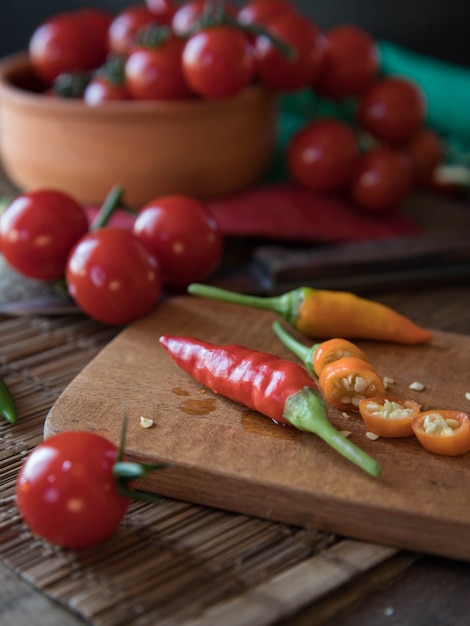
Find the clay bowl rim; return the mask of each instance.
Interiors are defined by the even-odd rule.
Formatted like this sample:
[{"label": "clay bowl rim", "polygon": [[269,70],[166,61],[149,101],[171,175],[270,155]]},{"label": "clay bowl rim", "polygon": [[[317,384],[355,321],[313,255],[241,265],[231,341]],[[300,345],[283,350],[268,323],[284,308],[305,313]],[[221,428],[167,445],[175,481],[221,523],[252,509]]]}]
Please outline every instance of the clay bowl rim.
[{"label": "clay bowl rim", "polygon": [[107,102],[96,106],[88,106],[78,99],[56,98],[31,90],[16,85],[13,79],[21,75],[26,76],[33,73],[27,50],[4,57],[0,61],[0,107],[3,100],[30,108],[32,110],[60,113],[74,113],[92,117],[102,114],[107,116],[114,115],[120,116],[127,115],[131,120],[133,116],[186,116],[190,115],[201,116],[232,109],[261,96],[268,97],[275,97],[274,93],[259,83],[250,85],[235,97],[216,100],[211,100],[199,98],[160,101],[140,100],[127,100]]}]

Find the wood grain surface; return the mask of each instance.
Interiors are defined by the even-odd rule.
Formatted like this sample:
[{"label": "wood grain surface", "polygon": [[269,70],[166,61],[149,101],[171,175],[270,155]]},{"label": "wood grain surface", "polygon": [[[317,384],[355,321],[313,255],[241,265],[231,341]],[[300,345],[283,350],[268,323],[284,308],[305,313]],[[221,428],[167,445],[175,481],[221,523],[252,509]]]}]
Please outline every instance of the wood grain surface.
[{"label": "wood grain surface", "polygon": [[[171,467],[150,475],[142,486],[167,496],[301,526],[313,527],[358,539],[470,561],[470,548],[466,540],[470,525],[470,495],[461,488],[470,474],[469,455],[456,458],[439,457],[424,451],[415,439],[369,441],[362,420],[330,408],[330,419],[337,428],[352,431],[351,439],[383,464],[382,478],[373,479],[341,457],[313,435],[275,425],[271,421],[207,390],[177,368],[157,342],[162,333],[189,335],[217,343],[239,343],[292,358],[274,336],[270,327],[275,315],[181,295],[162,304],[155,313],[122,331],[70,384],[49,412],[45,425],[45,435],[77,428],[98,430],[118,443],[125,411],[130,415],[126,451],[131,460],[170,462]],[[453,408],[468,411],[468,383],[462,373],[468,370],[470,337],[437,331],[430,345],[413,347],[358,340],[378,372],[394,379],[393,394],[415,398],[423,408]],[[140,416],[155,419],[155,426],[147,430],[138,425]],[[407,388],[414,381],[424,382],[425,390],[418,393]]]}]

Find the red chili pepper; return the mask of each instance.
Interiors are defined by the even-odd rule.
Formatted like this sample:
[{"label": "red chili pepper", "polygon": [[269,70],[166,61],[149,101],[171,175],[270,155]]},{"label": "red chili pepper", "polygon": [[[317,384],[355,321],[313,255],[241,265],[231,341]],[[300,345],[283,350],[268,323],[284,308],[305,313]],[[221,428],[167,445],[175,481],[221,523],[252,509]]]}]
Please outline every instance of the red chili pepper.
[{"label": "red chili pepper", "polygon": [[302,287],[275,297],[262,297],[245,295],[201,284],[190,284],[187,291],[194,295],[212,298],[245,306],[273,311],[281,316],[298,330],[311,337],[322,338],[340,337],[373,339],[413,345],[427,342],[433,337],[432,333],[416,324],[410,319],[391,308],[381,303],[362,298],[352,293],[340,291],[319,290],[308,287]]},{"label": "red chili pepper", "polygon": [[328,420],[326,406],[318,391],[315,383],[307,371],[300,365],[267,353],[252,350],[240,345],[231,345],[219,346],[189,337],[180,337],[165,335],[160,338],[160,342],[179,367],[199,382],[213,391],[249,408],[265,415],[277,423],[291,425],[300,430],[314,433],[342,455],[373,476],[380,476],[381,468],[379,463],[337,431]]}]

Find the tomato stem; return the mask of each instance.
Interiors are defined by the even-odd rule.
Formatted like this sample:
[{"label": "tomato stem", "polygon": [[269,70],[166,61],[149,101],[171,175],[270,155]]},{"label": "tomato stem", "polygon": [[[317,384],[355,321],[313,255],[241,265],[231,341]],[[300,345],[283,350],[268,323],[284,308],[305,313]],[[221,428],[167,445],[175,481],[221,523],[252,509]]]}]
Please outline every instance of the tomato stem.
[{"label": "tomato stem", "polygon": [[231,26],[251,36],[266,36],[277,50],[288,59],[293,59],[297,56],[295,48],[287,44],[281,39],[259,24],[243,24],[236,19],[227,14],[222,2],[215,1],[213,2],[208,2],[196,23],[189,33],[190,36],[205,28],[211,28],[219,26]]},{"label": "tomato stem", "polygon": [[95,231],[104,226],[105,226],[116,209],[122,207],[123,203],[123,196],[124,190],[121,185],[116,185],[111,188],[90,227],[89,231]]},{"label": "tomato stem", "polygon": [[140,490],[129,488],[129,482],[146,476],[152,471],[169,467],[169,464],[143,464],[135,462],[124,461],[123,459],[128,422],[128,415],[125,411],[117,457],[117,459],[113,466],[113,472],[116,482],[116,487],[119,493],[124,497],[134,500],[154,502],[160,502],[162,497]]},{"label": "tomato stem", "polygon": [[308,387],[304,388],[287,399],[284,412],[284,417],[291,425],[300,430],[314,433],[344,457],[372,476],[376,477],[380,476],[382,468],[378,462],[336,430],[328,419],[325,406],[321,398]]}]

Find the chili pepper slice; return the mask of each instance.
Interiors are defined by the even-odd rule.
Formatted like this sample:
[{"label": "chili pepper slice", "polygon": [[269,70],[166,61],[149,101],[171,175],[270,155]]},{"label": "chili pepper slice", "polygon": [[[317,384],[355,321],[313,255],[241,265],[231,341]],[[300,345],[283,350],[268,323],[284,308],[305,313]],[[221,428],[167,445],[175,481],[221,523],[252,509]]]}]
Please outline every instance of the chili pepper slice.
[{"label": "chili pepper slice", "polygon": [[213,391],[262,414],[281,424],[289,424],[297,429],[314,433],[343,456],[371,475],[377,477],[382,471],[379,463],[337,431],[328,419],[326,406],[318,390],[315,382],[301,365],[278,357],[272,354],[257,351],[235,344],[219,346],[189,337],[162,335],[159,341],[179,367],[199,382]]},{"label": "chili pepper slice", "polygon": [[16,423],[17,419],[17,412],[14,400],[6,384],[0,376],[0,413],[8,422],[12,423]]},{"label": "chili pepper slice", "polygon": [[311,373],[318,377],[325,366],[334,361],[346,356],[354,356],[364,361],[368,360],[366,354],[357,345],[346,339],[340,338],[333,338],[313,345],[309,347],[305,346],[284,329],[279,322],[274,322],[272,326],[273,330],[282,343],[292,351],[304,364]]},{"label": "chili pepper slice", "polygon": [[455,456],[464,454],[470,451],[470,419],[468,414],[462,411],[456,410],[442,410],[429,410],[418,414],[412,422],[413,431],[422,446],[432,453],[448,456]]},{"label": "chili pepper slice", "polygon": [[413,345],[425,343],[433,337],[432,332],[417,325],[410,319],[384,304],[363,298],[349,292],[314,289],[309,287],[301,287],[276,297],[264,297],[245,295],[214,287],[197,283],[188,286],[188,292],[194,295],[216,299],[240,305],[272,311],[278,314],[298,330],[311,337],[320,338],[345,337],[350,339],[357,338],[380,340]]},{"label": "chili pepper slice", "polygon": [[412,421],[420,413],[420,406],[414,400],[403,398],[390,396],[388,397],[377,397],[365,398],[359,402],[359,411],[366,427],[371,432],[382,437],[391,438],[407,437],[413,435]]},{"label": "chili pepper slice", "polygon": [[344,411],[350,411],[359,412],[359,402],[365,398],[386,396],[386,392],[383,380],[369,362],[351,356],[342,358],[327,365],[323,369],[319,378],[319,385],[327,402]]}]

